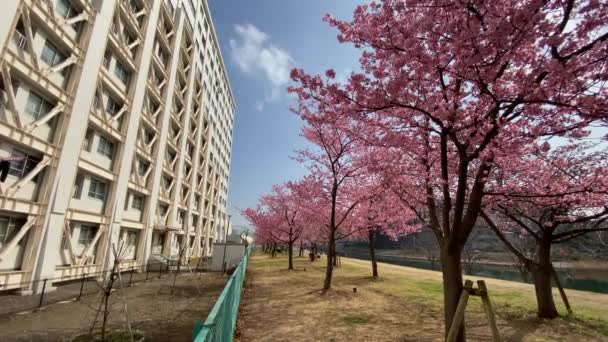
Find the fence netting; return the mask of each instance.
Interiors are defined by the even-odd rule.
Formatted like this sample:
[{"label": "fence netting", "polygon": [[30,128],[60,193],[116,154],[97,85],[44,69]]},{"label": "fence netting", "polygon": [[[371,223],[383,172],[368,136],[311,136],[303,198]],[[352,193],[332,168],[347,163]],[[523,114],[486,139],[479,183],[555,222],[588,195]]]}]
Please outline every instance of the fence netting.
[{"label": "fence netting", "polygon": [[237,318],[246,271],[252,247],[248,247],[245,252],[242,260],[232,274],[204,323],[201,321],[196,321],[194,328],[194,342],[226,342],[233,341],[233,336]]}]

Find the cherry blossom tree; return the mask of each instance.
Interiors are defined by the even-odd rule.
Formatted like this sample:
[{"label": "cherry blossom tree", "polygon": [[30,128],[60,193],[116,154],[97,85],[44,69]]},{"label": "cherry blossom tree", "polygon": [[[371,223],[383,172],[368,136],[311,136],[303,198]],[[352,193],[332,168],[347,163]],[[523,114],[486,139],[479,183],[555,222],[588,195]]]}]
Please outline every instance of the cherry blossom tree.
[{"label": "cherry blossom tree", "polygon": [[[587,144],[576,143],[557,147],[549,153],[549,145],[541,146],[537,152],[524,159],[498,166],[496,184],[489,185],[487,192],[491,199],[487,204],[488,208],[481,213],[484,220],[532,276],[534,281],[538,316],[542,318],[554,318],[558,316],[551,290],[551,281],[554,271],[551,259],[551,252],[553,245],[564,243],[588,233],[608,231],[608,153],[603,149],[592,148]],[[534,248],[531,254],[522,249],[517,242],[522,237],[532,241]]]},{"label": "cherry blossom tree", "polygon": [[367,241],[372,269],[372,280],[379,277],[375,250],[376,242],[380,235],[386,236],[393,240],[397,240],[399,236],[403,236],[419,230],[419,225],[411,223],[415,217],[411,211],[401,205],[400,201],[390,189],[383,183],[383,179],[381,175],[373,172],[374,159],[377,155],[378,149],[369,149],[361,156],[367,160],[359,161],[368,165],[367,174],[360,178],[358,182],[363,191],[368,194],[366,200],[360,204],[354,214],[354,223],[357,227],[361,227],[351,238],[352,240]]},{"label": "cherry blossom tree", "polygon": [[[308,204],[315,207],[308,210],[325,219],[323,225],[327,230],[327,267],[323,286],[324,290],[330,290],[336,251],[336,241],[351,236],[355,227],[352,223],[353,213],[366,197],[356,180],[364,174],[365,165],[359,164],[356,157],[358,141],[346,132],[350,121],[343,119],[348,118],[337,108],[309,97],[304,88],[296,87],[290,87],[289,91],[298,96],[298,106],[291,110],[305,122],[301,134],[315,146],[316,150],[306,150],[298,151],[297,160],[306,164],[310,171],[309,197],[317,200]],[[292,71],[294,77],[297,70]],[[328,77],[336,76],[329,73]]]},{"label": "cherry blossom tree", "polygon": [[248,208],[241,211],[243,216],[251,223],[255,231],[255,239],[257,243],[262,243],[265,247],[265,251],[270,253],[273,258],[276,252],[278,242],[271,232],[274,227],[279,224],[275,217],[270,215],[259,205],[254,208]]},{"label": "cherry blossom tree", "polygon": [[[380,137],[401,148],[413,164],[403,176],[402,185],[423,206],[413,206],[434,232],[440,246],[444,287],[445,327],[449,329],[462,289],[462,250],[480,214],[484,201],[486,187],[498,162],[516,159],[529,153],[530,145],[539,137],[553,135],[576,137],[585,134],[584,128],[593,121],[606,119],[608,104],[604,83],[608,61],[606,55],[608,4],[595,0],[585,2],[520,0],[462,2],[453,0],[415,1],[411,0],[387,0],[358,6],[350,23],[328,16],[326,20],[341,31],[338,38],[341,42],[350,42],[361,49],[361,73],[352,74],[344,88],[296,69],[291,76],[299,83],[298,92],[301,101],[316,102],[314,112],[331,108],[331,112],[349,116],[367,126],[387,130]],[[464,324],[460,328],[457,341],[465,341]],[[342,129],[334,138],[349,131]],[[327,72],[329,78],[335,77],[335,73]]]},{"label": "cherry blossom tree", "polygon": [[262,197],[257,210],[248,209],[244,211],[244,215],[248,218],[250,222],[260,229],[268,234],[274,241],[278,241],[287,245],[288,251],[288,269],[293,271],[293,249],[294,245],[300,238],[305,227],[301,212],[301,205],[303,200],[291,189],[299,187],[297,183],[289,182],[288,183],[274,186],[271,193]]}]

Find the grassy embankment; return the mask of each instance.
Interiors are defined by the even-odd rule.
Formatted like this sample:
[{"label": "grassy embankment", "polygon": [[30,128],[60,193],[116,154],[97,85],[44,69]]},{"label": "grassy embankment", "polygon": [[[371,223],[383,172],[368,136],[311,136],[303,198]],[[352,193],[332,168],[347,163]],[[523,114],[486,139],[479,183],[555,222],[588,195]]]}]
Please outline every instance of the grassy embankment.
[{"label": "grassy embankment", "polygon": [[[336,269],[333,289],[327,293],[320,292],[324,273],[325,259],[311,264],[306,258],[296,258],[296,270],[288,272],[286,257],[269,258],[265,255],[255,255],[251,261],[240,319],[238,335],[242,341],[441,341],[443,337],[442,286],[440,273],[436,272],[379,263],[380,280],[370,279],[370,267],[368,262],[359,260],[342,258],[342,267]],[[534,293],[532,285],[485,278],[496,314],[503,341],[608,341],[608,295],[572,290],[566,290],[574,310],[574,315],[550,321],[536,319]],[[467,335],[470,341],[492,340],[480,299],[472,297],[467,312]],[[555,297],[561,314],[566,314],[556,290]],[[471,280],[484,279],[477,277],[464,277]]]}]

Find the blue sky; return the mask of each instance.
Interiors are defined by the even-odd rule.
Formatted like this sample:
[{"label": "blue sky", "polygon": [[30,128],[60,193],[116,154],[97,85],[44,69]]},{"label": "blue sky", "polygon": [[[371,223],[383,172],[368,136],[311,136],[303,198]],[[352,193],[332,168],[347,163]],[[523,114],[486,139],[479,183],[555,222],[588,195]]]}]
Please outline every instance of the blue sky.
[{"label": "blue sky", "polygon": [[329,68],[335,69],[339,78],[344,77],[352,70],[357,68],[358,53],[352,46],[338,43],[336,38],[337,32],[320,19],[328,12],[342,19],[350,19],[358,0],[317,0],[297,1],[257,0],[253,1],[237,0],[210,0],[209,4],[236,101],[236,111],[228,203],[234,226],[246,225],[246,220],[238,214],[238,209],[255,205],[259,196],[269,191],[273,184],[300,178],[307,171],[291,158],[294,150],[305,148],[307,143],[300,135],[300,120],[288,109],[293,100],[285,91],[289,83],[289,72],[294,66],[303,68],[308,72],[322,73]]}]

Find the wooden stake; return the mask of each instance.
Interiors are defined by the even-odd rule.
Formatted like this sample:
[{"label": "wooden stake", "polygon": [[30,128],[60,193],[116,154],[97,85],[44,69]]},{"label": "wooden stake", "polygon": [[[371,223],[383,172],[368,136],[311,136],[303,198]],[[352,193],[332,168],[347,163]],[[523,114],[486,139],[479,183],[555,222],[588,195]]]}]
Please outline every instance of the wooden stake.
[{"label": "wooden stake", "polygon": [[[130,321],[127,308],[127,304],[126,299],[123,293],[123,284],[120,269],[119,262],[120,264],[120,257],[116,250],[114,243],[113,242],[112,246],[115,258],[115,264],[117,268],[117,272],[120,285],[120,289],[119,293],[122,300],[125,312],[125,316],[129,334],[130,336],[131,342],[134,342],[134,339]],[[123,249],[121,244],[121,253],[120,253],[122,256],[122,251]]]},{"label": "wooden stake", "polygon": [[471,280],[466,280],[457,306],[456,312],[451,323],[446,342],[455,342],[459,331],[459,328],[462,323],[464,319],[465,310],[467,305],[469,295],[469,291],[472,287],[473,283]]},{"label": "wooden stake", "polygon": [[485,283],[486,282],[482,280],[478,280],[477,282],[479,290],[479,293],[481,297],[484,308],[486,312],[492,333],[493,338],[493,342],[501,342],[500,337],[496,322],[494,313],[490,301]]},{"label": "wooden stake", "polygon": [[557,286],[564,304],[565,305],[569,315],[573,314],[569,301],[563,288],[557,273],[553,265],[551,265],[552,269],[552,273],[556,286]]}]

